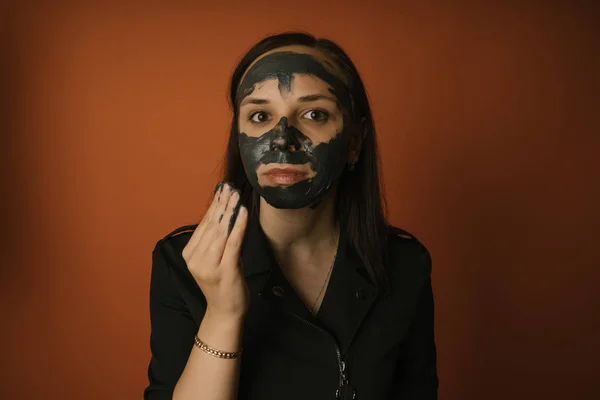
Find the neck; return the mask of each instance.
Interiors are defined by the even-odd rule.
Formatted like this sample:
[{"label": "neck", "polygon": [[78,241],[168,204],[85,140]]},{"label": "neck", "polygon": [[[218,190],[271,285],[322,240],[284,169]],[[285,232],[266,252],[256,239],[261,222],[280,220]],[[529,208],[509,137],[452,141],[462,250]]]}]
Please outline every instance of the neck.
[{"label": "neck", "polygon": [[306,260],[314,260],[316,266],[320,263],[320,259],[329,257],[331,251],[336,249],[339,232],[334,213],[335,187],[332,187],[329,192],[316,208],[312,209],[308,207],[300,209],[277,209],[269,205],[264,199],[260,198],[260,209],[259,218],[261,226],[278,260],[288,268],[294,268],[294,265],[306,264]]}]

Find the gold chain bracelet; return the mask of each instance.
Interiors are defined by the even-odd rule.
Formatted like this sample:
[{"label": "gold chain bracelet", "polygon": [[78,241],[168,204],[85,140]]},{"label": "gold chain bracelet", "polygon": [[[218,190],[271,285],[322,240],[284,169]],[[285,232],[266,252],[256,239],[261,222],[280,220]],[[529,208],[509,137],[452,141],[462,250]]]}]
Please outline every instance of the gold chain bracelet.
[{"label": "gold chain bracelet", "polygon": [[238,358],[242,353],[243,348],[238,352],[224,352],[213,348],[209,346],[205,343],[199,339],[197,335],[194,335],[194,341],[196,346],[205,352],[216,357],[228,359]]}]

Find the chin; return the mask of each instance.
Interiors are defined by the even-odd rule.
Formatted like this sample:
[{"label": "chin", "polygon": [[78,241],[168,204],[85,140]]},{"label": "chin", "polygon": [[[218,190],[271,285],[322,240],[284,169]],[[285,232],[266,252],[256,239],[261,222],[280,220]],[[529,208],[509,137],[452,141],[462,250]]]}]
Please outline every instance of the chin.
[{"label": "chin", "polygon": [[[299,209],[309,207],[319,203],[327,193],[330,186],[315,191],[311,184],[306,181],[300,183],[289,187],[262,187],[258,194],[271,206],[277,209]],[[305,195],[312,192],[312,196]]]},{"label": "chin", "polygon": [[261,196],[269,205],[277,209],[299,209],[310,206],[314,201],[303,202],[299,202],[295,200],[291,199],[273,198]]}]

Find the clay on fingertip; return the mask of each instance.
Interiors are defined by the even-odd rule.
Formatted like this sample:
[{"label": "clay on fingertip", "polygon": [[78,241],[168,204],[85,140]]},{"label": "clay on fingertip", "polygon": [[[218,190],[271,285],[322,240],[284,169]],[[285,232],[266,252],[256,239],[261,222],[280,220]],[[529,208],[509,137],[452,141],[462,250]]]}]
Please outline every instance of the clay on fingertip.
[{"label": "clay on fingertip", "polygon": [[230,192],[232,192],[236,190],[237,190],[234,185],[230,182],[228,181],[224,181],[224,186],[228,187]]},{"label": "clay on fingertip", "polygon": [[228,233],[231,233],[237,219],[240,209],[242,206],[241,196],[241,192],[237,189],[235,189],[240,195],[240,196],[236,205],[232,213],[229,223],[228,229]]},{"label": "clay on fingertip", "polygon": [[217,191],[222,191],[222,188],[225,182],[219,182],[215,187],[214,192],[212,193],[216,194]]}]

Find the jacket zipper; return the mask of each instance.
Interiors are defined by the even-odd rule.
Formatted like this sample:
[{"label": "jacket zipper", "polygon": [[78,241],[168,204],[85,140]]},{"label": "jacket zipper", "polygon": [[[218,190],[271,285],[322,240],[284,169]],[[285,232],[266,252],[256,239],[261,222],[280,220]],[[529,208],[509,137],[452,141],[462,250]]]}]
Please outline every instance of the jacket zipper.
[{"label": "jacket zipper", "polygon": [[[299,315],[290,311],[289,313],[297,318],[301,321],[319,330],[324,333],[332,339],[334,343],[336,352],[337,359],[339,370],[339,381],[338,388],[336,391],[336,399],[339,399],[342,393],[344,386],[349,384],[347,377],[347,373],[346,364],[341,354],[341,351],[337,342],[326,330],[311,322],[305,319]],[[356,395],[354,389],[350,389],[352,390],[352,399],[356,399]]]}]

